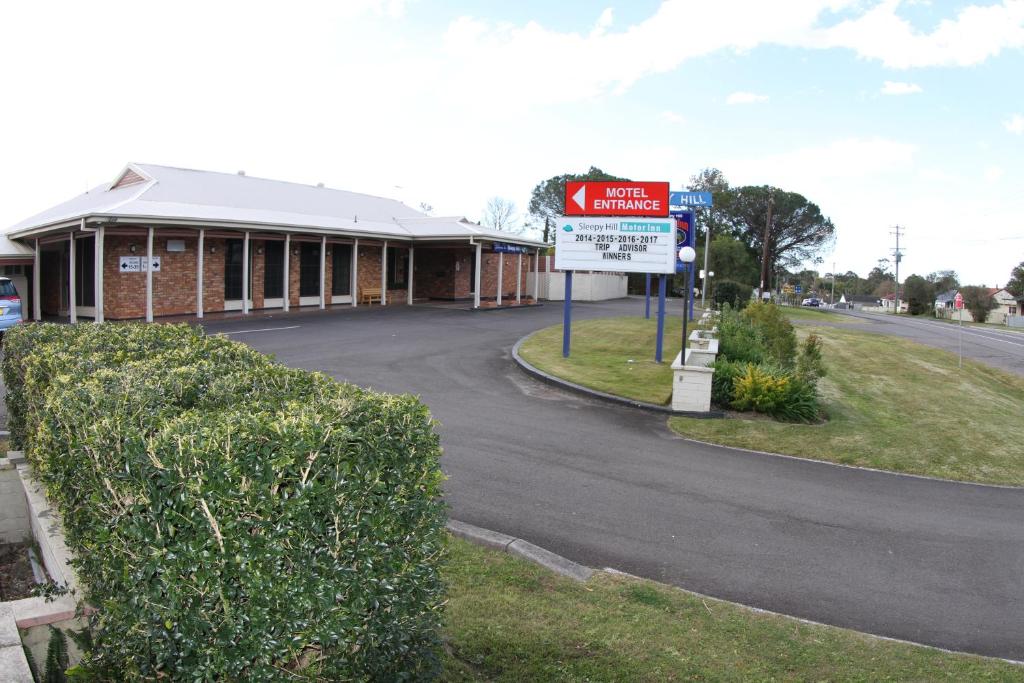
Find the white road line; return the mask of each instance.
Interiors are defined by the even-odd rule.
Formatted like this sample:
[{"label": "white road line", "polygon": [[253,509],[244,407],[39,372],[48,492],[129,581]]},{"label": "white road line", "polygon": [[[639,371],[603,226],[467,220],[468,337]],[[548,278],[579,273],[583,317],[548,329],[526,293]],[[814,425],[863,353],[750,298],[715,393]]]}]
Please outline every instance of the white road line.
[{"label": "white road line", "polygon": [[[890,321],[897,324],[901,323],[915,325],[955,333],[959,327],[949,325],[945,323],[939,323],[901,319]],[[1000,342],[1016,346],[1024,347],[1024,343],[1019,342],[969,331],[966,327],[963,332],[965,335],[978,337],[988,340]],[[868,317],[862,314],[861,316],[850,316],[853,317],[861,317],[864,319],[880,319],[880,316],[874,316]],[[1007,333],[984,330],[996,334],[1017,334],[1015,333]]]},{"label": "white road line", "polygon": [[220,332],[217,334],[229,335],[273,331],[295,329],[301,327],[298,325],[293,326],[289,326],[270,328],[265,328],[245,330],[228,331]]}]

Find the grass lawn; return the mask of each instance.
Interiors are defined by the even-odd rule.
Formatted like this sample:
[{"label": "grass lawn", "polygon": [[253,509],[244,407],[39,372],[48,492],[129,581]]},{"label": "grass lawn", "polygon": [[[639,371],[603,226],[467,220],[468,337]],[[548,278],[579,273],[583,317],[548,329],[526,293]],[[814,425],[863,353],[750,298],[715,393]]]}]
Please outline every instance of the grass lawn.
[{"label": "grass lawn", "polygon": [[[827,423],[811,425],[783,423],[746,414],[717,421],[672,417],[669,425],[683,436],[723,444],[881,469],[978,482],[1024,485],[1024,379],[967,359],[958,371],[956,355],[897,338],[852,329],[801,325],[796,332],[801,336],[814,332],[823,339],[828,376],[820,384]],[[525,359],[544,370],[589,387],[658,404],[669,401],[672,375],[667,362],[659,366],[652,362],[655,330],[653,319],[621,318],[578,322],[574,327],[574,344],[571,359],[561,358],[561,326],[545,329],[520,348]],[[679,320],[667,326],[666,360],[678,349]],[[832,317],[818,311],[799,311],[813,316]]]},{"label": "grass lawn", "polygon": [[520,347],[520,355],[531,364],[546,372],[590,388],[654,404],[667,404],[671,398],[672,374],[670,367],[672,361],[679,352],[681,341],[681,320],[676,317],[665,321],[663,363],[655,363],[656,319],[649,320],[639,317],[592,320],[574,323],[570,358],[562,358],[562,326],[558,325],[538,332]]},{"label": "grass lawn", "polygon": [[806,624],[789,618],[755,612],[735,605],[697,597],[673,588],[638,579],[601,573],[582,585],[503,553],[483,549],[453,538],[447,576],[450,586],[445,628],[444,681],[535,681],[812,680],[1019,681],[1024,679],[1024,668],[996,660],[949,653],[882,640],[839,628]]},{"label": "grass lawn", "polygon": [[901,339],[854,330],[831,328],[804,328],[797,331],[802,336],[812,332],[822,336],[828,375],[820,384],[828,422],[818,425],[787,424],[763,419],[698,420],[672,417],[669,425],[680,434],[707,441],[856,465],[953,479],[1005,484],[1024,485],[1024,426],[1024,379],[966,359],[962,370],[958,370],[956,355]]}]

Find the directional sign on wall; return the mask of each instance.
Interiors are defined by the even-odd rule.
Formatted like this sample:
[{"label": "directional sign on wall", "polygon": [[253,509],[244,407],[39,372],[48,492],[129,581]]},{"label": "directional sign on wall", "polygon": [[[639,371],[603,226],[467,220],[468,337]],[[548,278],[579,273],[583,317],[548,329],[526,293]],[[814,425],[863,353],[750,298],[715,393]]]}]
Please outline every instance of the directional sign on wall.
[{"label": "directional sign on wall", "polygon": [[137,256],[119,256],[119,272],[126,273],[134,273],[141,272],[141,259]]},{"label": "directional sign on wall", "polygon": [[566,185],[565,214],[571,216],[601,216],[664,217],[669,215],[669,183],[665,182],[582,181],[568,181]]},{"label": "directional sign on wall", "polygon": [[676,259],[675,240],[675,220],[670,218],[656,219],[645,217],[622,218],[612,217],[591,218],[562,217],[557,224],[555,259],[555,267],[560,270],[581,270],[611,272],[657,273],[674,273]]}]

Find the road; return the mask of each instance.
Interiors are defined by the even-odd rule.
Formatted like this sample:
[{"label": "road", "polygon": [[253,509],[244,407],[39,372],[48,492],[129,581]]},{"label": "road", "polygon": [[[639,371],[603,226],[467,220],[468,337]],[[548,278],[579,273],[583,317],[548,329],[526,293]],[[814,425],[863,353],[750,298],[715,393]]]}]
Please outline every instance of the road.
[{"label": "road", "polygon": [[[828,313],[854,318],[864,322],[863,330],[902,337],[958,354],[960,331],[957,326],[946,322],[900,316],[837,310]],[[963,353],[965,358],[970,358],[1024,376],[1024,332],[1019,332],[986,327],[977,327],[968,325],[963,327]]]},{"label": "road", "polygon": [[[881,635],[983,654],[1024,660],[1024,490],[955,483],[875,472],[693,443],[674,436],[661,416],[600,403],[546,386],[525,376],[510,359],[510,347],[526,333],[561,321],[559,305],[528,309],[485,312],[400,307],[205,324],[210,332],[225,332],[293,366],[324,371],[339,379],[384,390],[420,394],[441,424],[447,496],[453,518],[521,537],[589,566],[614,568],[736,602]],[[575,305],[575,319],[639,313],[642,302],[626,301]]]}]

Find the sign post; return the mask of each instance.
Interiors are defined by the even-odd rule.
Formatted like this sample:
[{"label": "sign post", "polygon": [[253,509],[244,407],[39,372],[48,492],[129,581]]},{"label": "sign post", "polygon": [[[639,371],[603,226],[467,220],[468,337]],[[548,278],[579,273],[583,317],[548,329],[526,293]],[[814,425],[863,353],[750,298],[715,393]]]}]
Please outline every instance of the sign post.
[{"label": "sign post", "polygon": [[954,298],[954,304],[959,313],[959,351],[958,368],[962,368],[962,343],[963,321],[963,317],[964,301],[961,293],[958,291]]},{"label": "sign post", "polygon": [[675,222],[669,218],[669,182],[570,181],[566,183],[565,216],[560,219],[556,231],[555,268],[565,272],[565,291],[563,345],[563,357],[569,357],[571,334],[571,296],[572,274],[575,270],[636,273],[645,273],[645,319],[650,317],[650,274],[659,274],[659,307],[656,358],[660,363],[663,337],[665,282],[664,275],[675,273]]},{"label": "sign post", "polygon": [[655,359],[658,364],[662,362],[664,334],[664,325],[666,301],[666,293],[667,277],[664,275],[659,275],[658,307],[657,320],[656,347]]}]

